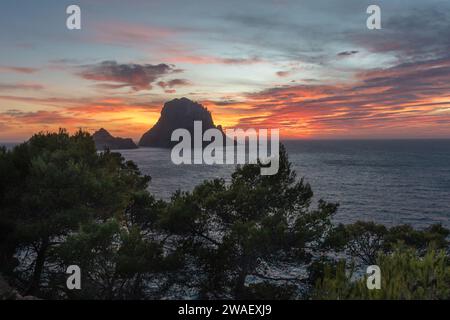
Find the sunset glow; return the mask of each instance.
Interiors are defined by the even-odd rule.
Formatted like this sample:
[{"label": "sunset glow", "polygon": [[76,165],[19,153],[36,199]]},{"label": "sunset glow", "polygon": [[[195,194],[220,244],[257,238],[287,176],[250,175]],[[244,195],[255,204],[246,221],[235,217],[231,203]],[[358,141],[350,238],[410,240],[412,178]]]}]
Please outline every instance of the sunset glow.
[{"label": "sunset glow", "polygon": [[365,25],[365,1],[348,1],[344,10],[337,2],[317,1],[306,6],[296,1],[259,1],[215,3],[203,1],[188,4],[184,1],[167,1],[163,3],[136,0],[134,6],[118,1],[92,1],[78,1],[83,12],[83,30],[69,31],[64,26],[66,1],[44,5],[47,1],[34,4],[6,1],[2,4],[0,40],[2,44],[0,55],[0,141],[24,141],[37,131],[51,131],[63,127],[71,131],[82,128],[91,132],[105,126],[112,134],[137,139],[157,121],[164,102],[184,96],[204,104],[212,113],[215,123],[226,128],[279,128],[283,138],[343,139],[364,138],[450,138],[450,132],[450,10],[435,12],[433,2],[411,1],[398,1],[383,4],[383,30],[368,30]]}]

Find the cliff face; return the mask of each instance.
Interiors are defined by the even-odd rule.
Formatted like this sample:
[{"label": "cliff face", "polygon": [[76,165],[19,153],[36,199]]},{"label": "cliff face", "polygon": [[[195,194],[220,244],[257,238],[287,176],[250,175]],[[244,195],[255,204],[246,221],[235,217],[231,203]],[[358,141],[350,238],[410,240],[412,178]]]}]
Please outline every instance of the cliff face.
[{"label": "cliff face", "polygon": [[114,137],[106,130],[102,128],[94,133],[93,138],[97,149],[100,150],[108,149],[112,150],[117,149],[136,149],[137,145],[131,140],[133,139],[125,138]]},{"label": "cliff face", "polygon": [[221,128],[215,126],[212,119],[211,114],[206,108],[201,105],[186,98],[179,99],[175,99],[166,103],[163,108],[158,122],[140,138],[139,146],[150,147],[169,148],[178,143],[176,142],[172,142],[171,139],[172,132],[177,129],[182,128],[187,129],[193,136],[194,128],[194,121],[202,121],[202,126],[203,132],[211,128]]}]

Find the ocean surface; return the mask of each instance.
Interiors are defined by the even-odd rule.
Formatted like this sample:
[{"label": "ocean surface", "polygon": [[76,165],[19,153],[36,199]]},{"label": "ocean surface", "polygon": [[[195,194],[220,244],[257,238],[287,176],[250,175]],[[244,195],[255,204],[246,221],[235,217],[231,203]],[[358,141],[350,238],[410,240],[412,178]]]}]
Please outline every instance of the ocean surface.
[{"label": "ocean surface", "polygon": [[[319,141],[288,141],[284,142],[294,169],[299,177],[303,177],[311,184],[316,200],[320,198],[331,202],[338,202],[340,206],[334,221],[347,223],[359,220],[374,221],[388,225],[408,223],[420,228],[435,223],[441,223],[450,228],[450,140],[417,140]],[[189,191],[205,179],[220,177],[228,181],[234,169],[233,165],[183,165],[175,166],[170,159],[170,150],[151,148],[143,148],[135,150],[125,150],[121,152],[125,158],[135,161],[143,173],[152,176],[150,191],[158,197],[166,199],[177,189]]]},{"label": "ocean surface", "polygon": [[[299,177],[303,177],[311,184],[316,200],[321,199],[332,202],[338,202],[340,206],[335,218],[336,222],[350,223],[359,220],[374,221],[388,225],[393,225],[407,223],[420,228],[435,223],[440,223],[450,228],[450,140],[422,140],[310,141],[288,141],[284,142],[294,169]],[[204,180],[220,177],[228,181],[234,169],[234,165],[174,165],[170,159],[170,150],[153,148],[142,148],[134,150],[121,150],[122,155],[127,159],[135,161],[143,173],[151,176],[152,180],[149,189],[158,198],[168,199],[172,193],[178,189],[189,191]]]}]

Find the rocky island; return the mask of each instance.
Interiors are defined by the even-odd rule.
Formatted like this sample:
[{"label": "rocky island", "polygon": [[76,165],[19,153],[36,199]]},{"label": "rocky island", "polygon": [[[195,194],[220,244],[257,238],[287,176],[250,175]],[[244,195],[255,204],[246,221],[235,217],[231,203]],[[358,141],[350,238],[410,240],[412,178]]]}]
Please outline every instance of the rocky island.
[{"label": "rocky island", "polygon": [[171,136],[173,131],[180,128],[187,129],[193,136],[194,128],[194,121],[201,121],[203,133],[207,130],[212,128],[216,128],[222,131],[221,126],[215,126],[210,112],[203,105],[185,98],[170,100],[172,101],[166,102],[163,108],[159,119],[153,127],[143,135],[138,146],[146,147],[171,148],[178,143],[171,141]]},{"label": "rocky island", "polygon": [[135,149],[139,147],[134,143],[132,139],[128,138],[113,137],[107,130],[102,128],[94,133],[93,138],[97,149],[100,150],[108,149],[112,150],[119,149]]}]

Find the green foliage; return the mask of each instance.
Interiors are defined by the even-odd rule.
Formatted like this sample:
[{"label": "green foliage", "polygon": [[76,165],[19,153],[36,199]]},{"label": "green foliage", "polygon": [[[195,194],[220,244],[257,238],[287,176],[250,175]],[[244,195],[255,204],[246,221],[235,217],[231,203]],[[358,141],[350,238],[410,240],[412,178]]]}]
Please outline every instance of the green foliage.
[{"label": "green foliage", "polygon": [[[279,172],[271,176],[261,176],[261,164],[238,167],[227,184],[222,178],[203,182],[191,192],[176,192],[169,201],[156,200],[146,190],[151,178],[141,175],[136,165],[109,151],[97,153],[92,137],[81,131],[72,136],[61,130],[57,133],[40,133],[10,151],[0,147],[0,271],[22,293],[48,298],[91,299],[140,299],[196,297],[200,298],[263,299],[292,299],[308,297],[319,299],[449,299],[449,264],[447,255],[449,230],[437,224],[420,231],[406,225],[388,228],[371,222],[359,222],[347,225],[333,225],[330,220],[338,208],[337,204],[320,201],[313,208],[311,187],[292,170],[285,149],[281,146]],[[382,271],[382,290],[367,291],[364,277],[358,280],[356,271],[370,264],[378,264]],[[66,266],[76,264],[82,269],[82,291],[69,291],[66,287]],[[356,260],[350,265],[336,259],[348,256]]]},{"label": "green foliage", "polygon": [[[58,258],[63,265],[76,264],[84,271],[82,280],[83,290],[77,291],[63,290],[67,297],[81,299],[127,299],[160,298],[160,292],[151,288],[159,289],[158,285],[161,281],[164,274],[173,269],[173,257],[164,257],[162,247],[160,243],[146,239],[141,231],[135,227],[129,229],[123,226],[115,218],[102,223],[92,223],[88,225],[83,225],[79,232],[67,238],[65,242],[55,250]],[[58,283],[64,282],[65,275],[57,275],[53,282]]]},{"label": "green foliage", "polygon": [[376,261],[381,270],[381,289],[368,290],[366,283],[367,279],[363,277],[359,279],[354,279],[355,274],[353,266],[349,266],[343,261],[339,262],[336,268],[327,268],[325,275],[317,284],[313,297],[316,299],[379,299],[399,300],[410,299],[450,299],[450,266],[448,257],[443,250],[437,251],[433,249],[428,250],[426,254],[422,256],[415,250],[411,248],[398,247],[390,254],[384,254],[380,253]]},{"label": "green foliage", "polygon": [[[270,268],[305,265],[311,261],[311,250],[319,247],[325,236],[332,228],[330,218],[335,212],[338,206],[320,201],[317,209],[310,209],[313,194],[309,185],[302,180],[297,181],[283,147],[280,153],[280,167],[277,175],[267,176],[260,175],[260,165],[246,165],[236,170],[229,185],[222,180],[207,181],[196,187],[192,193],[178,193],[174,195],[165,215],[161,220],[161,226],[168,234],[177,236],[178,246],[183,247],[201,276],[190,284],[198,289],[201,298],[249,298],[252,291],[256,297],[270,297],[287,296],[286,287],[302,283],[299,276],[282,277],[271,274]],[[248,287],[248,277],[256,278],[261,285]],[[272,281],[283,281],[284,286],[273,286]],[[257,288],[270,288],[264,296]],[[289,291],[294,298],[295,291]]]},{"label": "green foliage", "polygon": [[37,294],[41,287],[48,279],[49,270],[47,264],[52,247],[60,245],[70,233],[77,231],[80,225],[92,221],[100,221],[115,217],[120,218],[138,194],[144,191],[150,178],[141,176],[137,168],[133,163],[124,161],[119,154],[109,152],[97,153],[93,140],[88,134],[81,131],[72,136],[61,130],[57,133],[42,133],[35,135],[28,141],[7,152],[3,150],[0,154],[0,167],[2,171],[2,195],[0,199],[1,214],[0,219],[0,227],[8,231],[0,245],[7,247],[6,253],[2,258],[6,263],[1,265],[12,268],[13,254],[17,251],[27,255],[16,270],[16,285],[27,294]]},{"label": "green foliage", "polygon": [[359,221],[353,224],[345,225],[341,224],[337,226],[329,236],[325,243],[325,247],[339,251],[344,250],[344,252],[365,265],[375,264],[376,259],[379,252],[389,253],[400,243],[412,248],[417,249],[419,253],[424,253],[430,247],[437,249],[444,249],[448,248],[449,242],[447,239],[450,233],[449,230],[444,228],[438,224],[432,225],[423,230],[414,229],[408,225],[402,225],[389,228],[373,222],[367,222]]},{"label": "green foliage", "polygon": [[450,234],[450,231],[439,224],[434,224],[422,230],[415,229],[409,225],[405,225],[395,226],[390,229],[386,236],[386,241],[385,245],[387,250],[392,250],[397,244],[399,242],[416,249],[421,253],[426,252],[427,248],[444,249],[448,248],[449,244],[448,238]]}]

